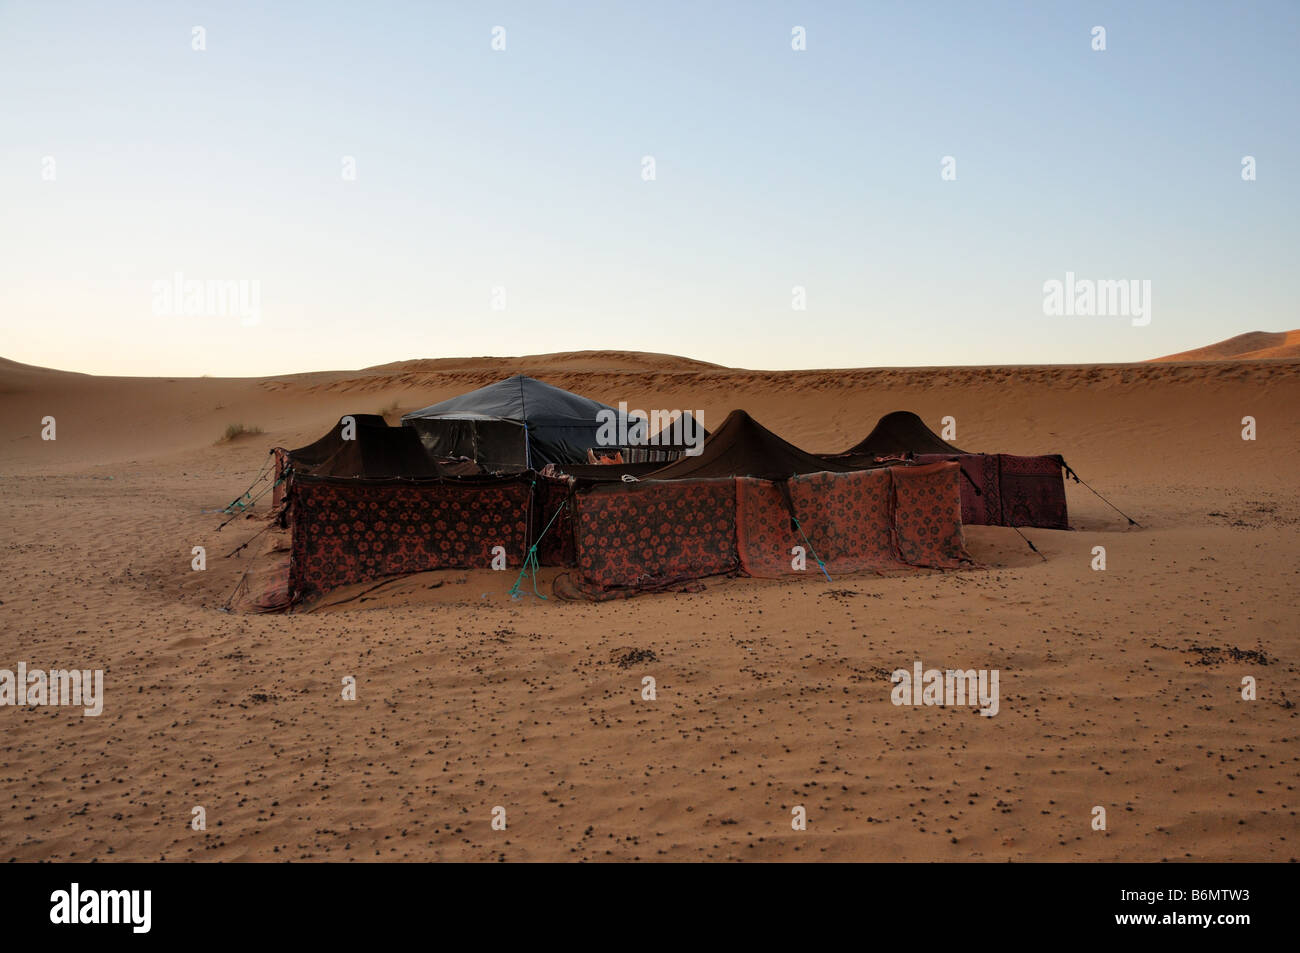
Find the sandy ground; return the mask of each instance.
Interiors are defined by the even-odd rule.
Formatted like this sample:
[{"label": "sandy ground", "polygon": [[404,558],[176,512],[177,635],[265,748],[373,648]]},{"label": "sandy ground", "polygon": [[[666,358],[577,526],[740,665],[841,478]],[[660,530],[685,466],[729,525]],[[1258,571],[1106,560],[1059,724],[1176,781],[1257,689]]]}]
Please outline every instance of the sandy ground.
[{"label": "sandy ground", "polygon": [[[770,372],[731,370],[659,355],[589,354],[412,362],[368,370],[257,380],[98,378],[0,363],[0,667],[104,668],[107,700],[100,718],[60,707],[0,707],[0,858],[24,860],[607,860],[1295,860],[1297,850],[1300,530],[1300,361],[1286,359],[1093,366]],[[844,450],[891,409],[958,418],[957,445],[982,451],[1061,452],[1083,477],[1143,524],[1134,530],[1082,487],[1069,484],[1072,532],[1028,530],[1044,562],[1009,528],[968,527],[967,546],[985,568],[952,574],[789,581],[711,580],[705,592],[591,605],[506,597],[514,574],[451,571],[408,577],[340,605],[293,616],[219,612],[252,557],[222,558],[263,525],[245,518],[218,531],[217,509],[246,488],[272,445],[298,446],[322,434],[341,413],[413,409],[519,371],[612,403],[701,410],[707,427],[738,406],[807,450]],[[891,705],[889,672],[919,659],[928,667],[999,669],[1001,711]],[[230,422],[266,432],[215,444]],[[208,547],[208,571],[190,571],[192,546]],[[358,701],[341,700],[341,679],[356,676]],[[1258,701],[1241,699],[1242,677],[1258,679]],[[57,418],[57,441],[40,439],[43,416]],[[1093,546],[1106,547],[1108,569],[1091,570]],[[1258,440],[1240,439],[1245,415],[1257,419]],[[641,700],[643,676],[657,679],[657,700]],[[790,828],[795,805],[807,809],[807,831]],[[190,829],[193,807],[206,809],[207,831]],[[506,808],[507,830],[490,827],[493,807]],[[1105,807],[1107,830],[1093,831],[1093,807]]]}]

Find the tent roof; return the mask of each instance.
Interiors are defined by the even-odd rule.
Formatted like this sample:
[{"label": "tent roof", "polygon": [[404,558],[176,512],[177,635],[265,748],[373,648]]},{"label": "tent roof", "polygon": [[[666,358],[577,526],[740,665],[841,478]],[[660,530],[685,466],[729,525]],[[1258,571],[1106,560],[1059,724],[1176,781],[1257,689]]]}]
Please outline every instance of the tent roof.
[{"label": "tent roof", "polygon": [[655,435],[666,438],[684,435],[689,428],[696,434],[707,438],[711,432],[703,426],[702,422],[687,410],[682,410],[678,417],[663,423]]},{"label": "tent roof", "polygon": [[530,423],[580,422],[596,427],[598,411],[615,409],[604,404],[523,375],[514,376],[403,415],[402,420],[441,418],[462,419],[494,419]]},{"label": "tent roof", "polygon": [[[313,467],[321,464],[337,453],[344,442],[341,438],[343,424],[341,416],[328,433],[310,444],[288,451],[291,460],[297,465],[305,467]],[[352,414],[358,432],[388,427],[386,419],[379,415],[369,414]]]},{"label": "tent roof", "polygon": [[738,476],[780,479],[793,475],[827,471],[843,472],[852,468],[806,452],[784,440],[760,424],[742,410],[733,410],[722,424],[705,442],[702,452],[696,456],[684,456],[644,478],[654,480]]},{"label": "tent roof", "polygon": [[915,413],[908,411],[895,411],[881,417],[869,435],[844,453],[855,455],[890,455],[908,452],[921,453],[949,453],[962,454],[966,453],[941,439]]},{"label": "tent roof", "polygon": [[296,472],[324,476],[352,478],[412,478],[445,476],[464,471],[463,467],[444,468],[431,458],[412,429],[403,427],[390,427],[381,415],[354,414],[355,433],[352,439],[343,439],[342,417],[324,436],[304,447],[288,451],[290,461]]}]

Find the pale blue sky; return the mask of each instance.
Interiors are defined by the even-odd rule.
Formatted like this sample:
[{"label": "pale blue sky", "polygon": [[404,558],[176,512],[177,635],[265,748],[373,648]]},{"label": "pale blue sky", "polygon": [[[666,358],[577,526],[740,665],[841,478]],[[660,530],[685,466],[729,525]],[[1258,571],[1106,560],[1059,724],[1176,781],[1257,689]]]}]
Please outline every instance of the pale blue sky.
[{"label": "pale blue sky", "polygon": [[[771,368],[1142,360],[1248,331],[1297,328],[1300,197],[1300,3],[464,3],[0,2],[0,357],[74,370],[137,375],[264,375],[434,357],[608,348],[673,352],[730,365]],[[1138,328],[1122,317],[1045,317],[1042,284],[1070,271],[1083,278],[1151,280],[1152,323]],[[154,314],[153,285],[180,272],[188,279],[260,282],[260,321],[248,328],[235,316]],[[957,181],[940,180],[942,156],[956,157]],[[1258,181],[1241,180],[1244,155],[1257,157]],[[1092,26],[1106,27],[1106,52],[1091,50]],[[791,50],[793,26],[807,28],[807,51]],[[791,310],[794,285],[807,288],[807,311]],[[655,156],[657,180],[642,181],[643,155]],[[206,51],[191,49],[192,27],[206,28]],[[490,49],[495,25],[506,28],[506,51]],[[342,156],[356,157],[356,181],[342,178]],[[496,286],[506,288],[505,311],[490,307]]]}]

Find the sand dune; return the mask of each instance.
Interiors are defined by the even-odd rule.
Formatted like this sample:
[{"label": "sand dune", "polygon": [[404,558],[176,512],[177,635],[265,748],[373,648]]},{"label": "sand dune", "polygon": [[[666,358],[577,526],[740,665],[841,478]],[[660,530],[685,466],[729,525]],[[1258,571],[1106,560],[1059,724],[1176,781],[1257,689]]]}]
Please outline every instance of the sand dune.
[{"label": "sand dune", "polygon": [[579,373],[640,371],[647,372],[674,372],[690,370],[724,369],[719,365],[680,356],[647,352],[607,351],[577,351],[545,354],[514,358],[500,358],[494,357],[429,359],[398,362],[367,368],[367,371],[389,374],[465,371],[472,373],[492,372],[505,377],[526,370],[531,373],[550,372],[575,372]]},{"label": "sand dune", "polygon": [[[730,369],[664,355],[583,352],[518,358],[451,359],[263,379],[103,378],[0,362],[0,665],[103,667],[108,697],[99,719],[61,708],[0,708],[0,860],[495,859],[1295,860],[1298,678],[1295,588],[1299,575],[1300,360],[1212,360],[1124,365],[772,371]],[[712,580],[704,592],[587,606],[507,597],[512,573],[438,572],[394,580],[370,592],[338,591],[313,614],[262,616],[219,612],[266,539],[225,558],[263,527],[264,505],[219,531],[218,509],[251,482],[270,447],[314,440],[342,413],[416,408],[517,371],[632,407],[701,409],[706,427],[737,406],[809,450],[844,450],[888,410],[913,409],[933,425],[953,414],[959,446],[1027,453],[1056,451],[1143,525],[1134,531],[1082,486],[1068,485],[1073,532],[1026,531],[1047,559],[1039,559],[1010,528],[969,527],[968,548],[985,568],[950,575],[787,581]],[[918,659],[933,666],[1000,669],[1003,710],[991,720],[968,710],[894,707],[887,674]],[[264,433],[217,442],[229,423],[261,428]],[[791,831],[791,806],[808,808],[808,831]],[[1259,679],[1259,701],[1240,699],[1244,675]],[[342,676],[357,677],[358,701],[340,700]],[[642,676],[658,679],[658,701],[640,700]],[[208,570],[190,571],[194,545],[208,548]],[[490,829],[492,807],[508,809],[508,831]],[[207,808],[208,830],[190,829],[192,807]],[[57,441],[40,439],[43,416],[57,418]],[[1091,570],[1094,546],[1107,547],[1108,570]],[[1108,830],[1091,830],[1095,805],[1107,807]],[[1241,418],[1256,418],[1258,439],[1241,440]]]},{"label": "sand dune", "polygon": [[[706,427],[739,405],[786,438],[812,450],[841,450],[860,439],[884,412],[911,408],[935,425],[946,414],[958,417],[958,442],[974,449],[1029,453],[1063,451],[1072,463],[1126,477],[1167,472],[1168,461],[1150,453],[1151,427],[1164,420],[1169,451],[1196,455],[1199,472],[1250,480],[1259,478],[1252,471],[1240,476],[1237,457],[1223,454],[1225,434],[1237,438],[1240,418],[1274,404],[1296,386],[1293,363],[1226,362],[771,371],[731,369],[660,356],[603,352],[594,371],[571,370],[590,351],[573,355],[452,360],[446,370],[430,369],[420,361],[354,371],[333,371],[266,378],[105,378],[7,363],[0,370],[0,457],[9,468],[93,465],[208,450],[232,423],[260,429],[262,434],[236,441],[238,447],[298,446],[318,437],[343,413],[405,412],[521,372],[611,403],[626,399],[632,407],[702,410]],[[1291,420],[1281,416],[1267,422],[1273,440],[1298,433]],[[1300,450],[1293,438],[1287,446],[1270,446],[1282,465],[1298,461]],[[40,441],[40,420],[48,414],[56,417],[59,440]],[[219,460],[231,460],[231,447],[217,450]]]},{"label": "sand dune", "polygon": [[1179,361],[1244,360],[1271,359],[1300,359],[1300,329],[1283,332],[1248,332],[1211,345],[1152,360],[1166,362]]}]

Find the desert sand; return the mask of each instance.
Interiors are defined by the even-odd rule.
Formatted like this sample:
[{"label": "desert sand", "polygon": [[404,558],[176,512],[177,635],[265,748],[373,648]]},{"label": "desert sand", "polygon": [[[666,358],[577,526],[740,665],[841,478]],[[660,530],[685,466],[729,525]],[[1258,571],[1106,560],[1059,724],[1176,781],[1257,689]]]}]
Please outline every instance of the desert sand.
[{"label": "desert sand", "polygon": [[[1300,364],[1292,336],[1219,358],[1122,365],[743,371],[664,355],[609,352],[427,361],[262,380],[102,378],[0,362],[0,667],[103,668],[106,696],[101,717],[62,707],[0,708],[0,860],[1048,860],[1293,860],[1299,855],[1296,589],[1300,581]],[[1009,528],[967,527],[967,547],[981,567],[954,573],[788,580],[711,579],[702,593],[653,595],[598,605],[506,596],[515,574],[480,571],[418,574],[317,611],[273,616],[220,611],[258,549],[223,558],[263,526],[268,500],[221,531],[217,510],[245,490],[273,445],[298,446],[317,438],[344,412],[409,411],[519,371],[613,404],[700,410],[708,427],[737,406],[806,450],[845,450],[889,410],[913,409],[937,430],[942,416],[957,417],[955,444],[978,451],[1060,452],[1083,478],[1142,524],[1136,530],[1080,485],[1067,484],[1073,532],[1027,530],[1043,560]],[[999,669],[1002,706],[991,719],[970,708],[894,707],[888,673],[920,659],[926,666]],[[208,548],[208,570],[191,571],[192,546]],[[341,678],[356,676],[358,701],[341,700]],[[230,423],[264,431],[219,442]],[[1258,701],[1241,699],[1242,677],[1258,679]],[[807,831],[791,830],[793,806],[807,808]],[[644,675],[657,679],[657,701],[640,699]],[[44,416],[57,418],[57,440],[40,439]],[[1091,570],[1093,547],[1106,547],[1107,570]],[[206,809],[207,831],[190,828],[194,807]],[[507,809],[507,830],[490,827],[495,806]],[[1256,418],[1257,440],[1242,440],[1244,416]],[[1093,807],[1106,808],[1106,831],[1093,830]]]}]

